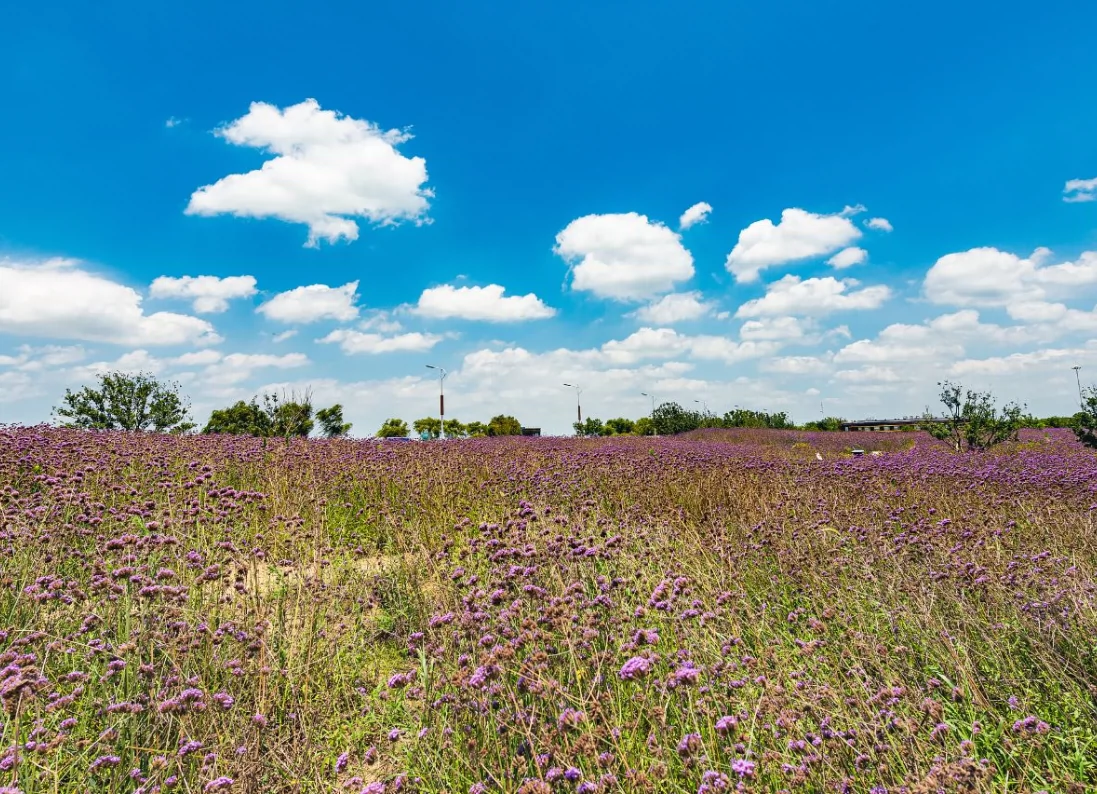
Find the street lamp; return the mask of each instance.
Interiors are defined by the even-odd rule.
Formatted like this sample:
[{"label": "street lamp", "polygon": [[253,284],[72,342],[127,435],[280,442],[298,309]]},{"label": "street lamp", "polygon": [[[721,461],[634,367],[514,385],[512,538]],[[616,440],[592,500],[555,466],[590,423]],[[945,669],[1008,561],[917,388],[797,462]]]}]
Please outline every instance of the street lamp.
[{"label": "street lamp", "polygon": [[440,439],[445,440],[444,419],[444,381],[448,373],[444,368],[431,365],[426,365],[427,368],[440,372],[439,378],[440,390],[439,398],[440,412]]},{"label": "street lamp", "polygon": [[580,386],[566,383],[563,384],[566,387],[572,388],[576,390],[577,400],[577,416],[578,420],[577,431],[577,435],[581,435],[582,431],[581,427],[582,423],[582,419],[580,397],[582,390]]},{"label": "street lamp", "polygon": [[1080,373],[1081,365],[1076,365],[1071,368],[1075,371],[1078,388],[1079,400],[1079,406],[1081,410],[1084,410],[1084,401],[1083,397],[1082,388],[1080,384]]},{"label": "street lamp", "polygon": [[703,406],[704,413],[707,417],[708,414],[707,401],[695,399],[694,402]]},{"label": "street lamp", "polygon": [[654,394],[644,393],[642,391],[641,395],[651,398],[652,407],[651,412],[653,435],[656,436],[658,435],[657,430],[655,426],[654,420],[655,402],[655,398]]}]

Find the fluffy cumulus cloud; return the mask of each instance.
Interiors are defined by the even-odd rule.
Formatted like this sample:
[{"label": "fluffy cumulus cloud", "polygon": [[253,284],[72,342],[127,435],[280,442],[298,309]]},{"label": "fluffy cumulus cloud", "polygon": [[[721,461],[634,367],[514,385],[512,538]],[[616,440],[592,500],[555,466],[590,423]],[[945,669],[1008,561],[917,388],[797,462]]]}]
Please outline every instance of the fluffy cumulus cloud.
[{"label": "fluffy cumulus cloud", "polygon": [[784,209],[777,225],[769,219],[756,220],[740,232],[737,243],[727,257],[725,265],[728,271],[735,276],[737,281],[745,283],[756,281],[762,269],[795,261],[821,257],[838,251],[861,237],[862,233],[849,217],[863,208],[854,207],[835,214],[817,214],[797,208]]},{"label": "fluffy cumulus cloud", "polygon": [[893,226],[886,218],[880,217],[873,217],[865,221],[865,226],[868,228],[885,232],[889,232],[893,231]]},{"label": "fluffy cumulus cloud", "polygon": [[676,232],[637,213],[589,215],[573,221],[556,236],[554,252],[572,264],[572,286],[574,290],[590,292],[599,297],[625,301],[647,299],[673,289],[676,283],[687,280],[694,275],[693,259]]},{"label": "fluffy cumulus cloud", "polygon": [[712,206],[706,202],[698,202],[687,209],[680,217],[679,222],[679,226],[681,230],[685,230],[695,225],[706,222],[712,210]]},{"label": "fluffy cumulus cloud", "polygon": [[798,276],[789,275],[769,285],[764,296],[744,303],[736,312],[736,316],[742,318],[785,315],[820,316],[843,311],[878,309],[891,295],[891,289],[883,285],[858,288],[858,282],[851,279],[839,280],[832,277],[812,278],[801,280]]},{"label": "fluffy cumulus cloud", "polygon": [[256,293],[256,279],[252,276],[240,276],[220,277],[204,275],[176,277],[160,276],[151,283],[149,294],[152,298],[174,298],[192,300],[194,312],[200,313],[220,313],[227,310],[231,299],[250,297]]},{"label": "fluffy cumulus cloud", "polygon": [[1026,258],[990,246],[941,256],[928,271],[924,281],[924,291],[927,298],[934,303],[956,306],[1001,307],[1017,318],[1043,313],[1053,313],[1061,309],[1045,306],[1049,300],[1076,296],[1080,290],[1097,287],[1097,251],[1083,252],[1077,260],[1048,265],[1051,251],[1042,247]]},{"label": "fluffy cumulus cloud", "polygon": [[0,331],[17,335],[123,344],[160,345],[211,344],[222,341],[209,322],[192,316],[166,312],[144,313],[141,296],[136,290],[91,272],[74,260],[54,259],[39,263],[0,261]]},{"label": "fluffy cumulus cloud", "polygon": [[492,322],[512,322],[552,318],[556,314],[556,310],[546,305],[534,294],[506,296],[504,287],[493,284],[485,287],[444,285],[424,290],[412,311],[420,316],[441,319],[459,319]]},{"label": "fluffy cumulus cloud", "polygon": [[390,336],[385,334],[346,329],[336,329],[317,341],[324,344],[337,344],[345,354],[378,354],[398,352],[423,352],[431,349],[446,337],[442,335],[412,332]]},{"label": "fluffy cumulus cloud", "polygon": [[834,357],[834,363],[848,368],[835,373],[836,379],[850,383],[883,382],[917,382],[932,381],[967,354],[967,346],[1005,345],[1014,347],[1027,344],[1045,342],[1060,332],[1053,327],[1005,326],[982,322],[977,311],[967,309],[934,318],[920,324],[897,323],[887,326],[873,339],[857,340],[839,350]]},{"label": "fluffy cumulus cloud", "polygon": [[353,281],[339,287],[332,287],[321,284],[308,285],[279,293],[258,307],[257,311],[269,319],[284,323],[305,324],[327,319],[341,321],[349,321],[358,317],[358,309],[356,305],[358,281]]},{"label": "fluffy cumulus cloud", "polygon": [[204,216],[227,214],[241,217],[274,218],[308,226],[307,246],[316,246],[319,241],[356,240],[360,231],[355,218],[386,226],[404,221],[424,222],[432,193],[426,186],[427,172],[424,158],[403,156],[398,147],[412,138],[405,130],[383,130],[374,123],[322,109],[313,98],[282,109],[260,101],[251,104],[248,113],[216,131],[217,135],[232,144],[255,148],[273,156],[258,169],[243,174],[232,174],[193,192],[185,213]]},{"label": "fluffy cumulus cloud", "polygon": [[642,322],[657,325],[670,325],[681,322],[696,320],[711,314],[712,306],[703,300],[701,292],[696,291],[669,294],[629,314]]},{"label": "fluffy cumulus cloud", "polygon": [[1097,178],[1090,179],[1073,179],[1066,182],[1064,187],[1063,196],[1063,200],[1068,203],[1081,202],[1087,202],[1097,200]]},{"label": "fluffy cumulus cloud", "polygon": [[851,247],[843,249],[827,260],[827,264],[837,269],[843,269],[861,264],[867,260],[868,252],[862,248],[856,247]]},{"label": "fluffy cumulus cloud", "polygon": [[731,364],[768,355],[780,348],[778,343],[766,341],[748,341],[738,342],[726,337],[714,335],[693,335],[681,334],[670,328],[642,328],[622,340],[612,340],[604,344],[596,351],[591,351],[588,355],[591,359],[619,365],[633,364],[648,359],[682,357],[721,362]]}]

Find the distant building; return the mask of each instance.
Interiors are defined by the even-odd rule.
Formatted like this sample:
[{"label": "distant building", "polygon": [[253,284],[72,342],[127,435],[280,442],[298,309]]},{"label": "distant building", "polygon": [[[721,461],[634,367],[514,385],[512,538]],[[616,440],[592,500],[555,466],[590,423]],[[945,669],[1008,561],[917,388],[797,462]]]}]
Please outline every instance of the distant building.
[{"label": "distant building", "polygon": [[840,430],[845,431],[893,432],[917,427],[925,423],[926,419],[872,419],[840,423]]},{"label": "distant building", "polygon": [[521,434],[524,436],[541,436],[541,428],[533,428],[521,427]]}]

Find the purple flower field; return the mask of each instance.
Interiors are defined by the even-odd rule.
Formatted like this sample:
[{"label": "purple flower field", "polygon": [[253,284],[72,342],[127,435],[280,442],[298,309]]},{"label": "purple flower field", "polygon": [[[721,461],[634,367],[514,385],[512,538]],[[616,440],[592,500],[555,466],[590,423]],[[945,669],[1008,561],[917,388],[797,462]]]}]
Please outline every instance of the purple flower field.
[{"label": "purple flower field", "polygon": [[858,435],[851,440],[876,455],[850,456],[851,435],[771,431],[703,431],[684,439],[492,439],[412,444],[95,433],[43,428],[0,428],[0,792],[449,792],[453,794],[583,792],[1083,792],[1097,789],[1097,458],[1062,431],[1033,432],[989,454],[958,455],[922,434]]}]

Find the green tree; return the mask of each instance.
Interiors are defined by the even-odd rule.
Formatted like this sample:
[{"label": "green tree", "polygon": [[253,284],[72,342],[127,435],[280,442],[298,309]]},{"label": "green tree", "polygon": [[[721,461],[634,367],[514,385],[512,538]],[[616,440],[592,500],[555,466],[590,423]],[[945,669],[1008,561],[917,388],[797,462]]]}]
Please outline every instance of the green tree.
[{"label": "green tree", "polygon": [[255,397],[249,402],[240,401],[227,408],[214,410],[202,432],[206,434],[219,434],[248,435],[262,437],[272,436],[272,420],[258,403]]},{"label": "green tree", "polygon": [[376,435],[380,438],[406,437],[409,431],[407,423],[403,420],[398,418],[388,418],[378,431]]},{"label": "green tree", "polygon": [[633,434],[639,436],[650,436],[655,434],[655,426],[653,420],[649,417],[645,416],[638,419],[634,424],[632,431]]},{"label": "green tree", "polygon": [[657,407],[653,413],[652,420],[658,435],[672,435],[698,429],[702,425],[703,417],[699,412],[687,410],[675,402],[666,402]]},{"label": "green tree", "polygon": [[417,435],[421,437],[426,433],[426,438],[435,439],[439,438],[441,429],[441,420],[436,417],[427,417],[418,419],[413,422],[413,427]]},{"label": "green tree", "polygon": [[940,399],[947,412],[942,420],[926,420],[922,426],[936,438],[948,441],[958,451],[983,451],[1003,442],[1015,439],[1024,419],[1024,408],[1011,402],[999,410],[991,393],[966,390],[959,384],[944,381],[938,384],[941,390]]},{"label": "green tree", "polygon": [[607,431],[603,421],[590,416],[581,423],[577,422],[573,423],[573,427],[577,435],[582,436],[596,437],[612,434]]},{"label": "green tree", "polygon": [[275,393],[263,395],[264,410],[271,419],[273,436],[282,437],[288,439],[292,437],[308,437],[314,426],[311,395],[307,392],[299,398],[296,394],[280,397]]},{"label": "green tree", "polygon": [[837,417],[827,417],[822,419],[808,422],[803,426],[805,430],[827,431],[834,432],[839,431],[844,420]]},{"label": "green tree", "polygon": [[488,435],[488,425],[482,422],[476,421],[468,423],[465,427],[466,435],[469,437],[483,437]]},{"label": "green tree", "polygon": [[488,425],[488,436],[502,436],[521,435],[521,425],[515,417],[507,415],[497,415],[491,419]]},{"label": "green tree", "polygon": [[605,424],[607,430],[616,435],[621,435],[630,434],[634,432],[637,423],[632,420],[624,417],[620,417],[607,420]]},{"label": "green tree", "polygon": [[446,438],[462,438],[468,435],[467,427],[457,419],[447,419],[444,424],[445,434]]},{"label": "green tree", "polygon": [[114,372],[100,375],[97,387],[84,386],[77,393],[67,389],[60,406],[54,409],[55,415],[62,418],[65,426],[86,429],[184,433],[196,427],[189,419],[190,406],[185,397],[181,396],[178,383],[164,383],[147,373],[132,374]]},{"label": "green tree", "polygon": [[1090,387],[1083,392],[1082,410],[1073,416],[1073,429],[1076,436],[1082,443],[1091,448],[1097,448],[1097,387]]},{"label": "green tree", "polygon": [[338,403],[328,408],[321,409],[316,412],[316,419],[320,424],[323,435],[328,438],[341,437],[348,435],[353,424],[344,422],[342,405]]}]

